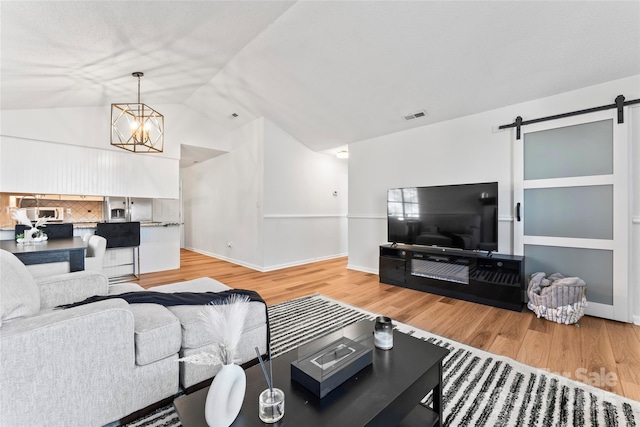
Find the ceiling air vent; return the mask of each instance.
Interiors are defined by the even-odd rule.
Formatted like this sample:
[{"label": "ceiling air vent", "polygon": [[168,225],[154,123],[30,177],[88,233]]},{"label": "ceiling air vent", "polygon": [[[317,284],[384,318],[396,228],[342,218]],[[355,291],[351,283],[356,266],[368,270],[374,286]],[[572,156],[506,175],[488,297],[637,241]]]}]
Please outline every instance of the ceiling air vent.
[{"label": "ceiling air vent", "polygon": [[425,110],[422,110],[415,113],[403,116],[403,119],[406,121],[424,117],[428,116]]}]

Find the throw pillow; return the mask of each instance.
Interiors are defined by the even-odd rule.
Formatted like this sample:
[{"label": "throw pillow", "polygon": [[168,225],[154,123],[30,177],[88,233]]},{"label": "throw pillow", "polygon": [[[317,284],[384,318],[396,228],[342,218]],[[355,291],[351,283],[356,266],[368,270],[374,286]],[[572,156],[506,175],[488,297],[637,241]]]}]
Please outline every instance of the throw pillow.
[{"label": "throw pillow", "polygon": [[31,274],[23,263],[14,255],[4,250],[0,250],[0,325],[5,321],[21,317],[34,315],[40,311],[40,295],[39,290]]}]

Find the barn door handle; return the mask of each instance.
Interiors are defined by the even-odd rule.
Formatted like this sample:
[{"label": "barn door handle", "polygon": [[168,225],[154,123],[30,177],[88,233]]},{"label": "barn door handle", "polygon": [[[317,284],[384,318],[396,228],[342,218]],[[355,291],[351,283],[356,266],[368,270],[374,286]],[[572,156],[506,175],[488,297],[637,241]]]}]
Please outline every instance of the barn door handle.
[{"label": "barn door handle", "polygon": [[519,201],[516,205],[516,219],[519,223],[521,221],[521,217],[520,212],[521,203]]}]

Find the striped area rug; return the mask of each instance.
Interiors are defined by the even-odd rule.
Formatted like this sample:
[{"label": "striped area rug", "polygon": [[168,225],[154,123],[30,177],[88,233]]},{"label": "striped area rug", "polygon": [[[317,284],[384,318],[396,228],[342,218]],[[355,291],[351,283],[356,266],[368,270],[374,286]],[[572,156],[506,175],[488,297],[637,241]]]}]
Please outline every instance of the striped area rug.
[{"label": "striped area rug", "polygon": [[[508,358],[496,355],[458,343],[399,322],[394,322],[398,331],[449,349],[450,353],[444,361],[443,390],[444,425],[452,427],[465,426],[640,426],[640,403],[558,375],[533,368]],[[269,306],[272,342],[272,353],[274,357],[359,320],[375,318],[375,314],[320,295],[313,295]],[[128,425],[132,427],[180,427],[180,422],[171,405]],[[423,399],[422,404],[431,406],[431,394]]]}]

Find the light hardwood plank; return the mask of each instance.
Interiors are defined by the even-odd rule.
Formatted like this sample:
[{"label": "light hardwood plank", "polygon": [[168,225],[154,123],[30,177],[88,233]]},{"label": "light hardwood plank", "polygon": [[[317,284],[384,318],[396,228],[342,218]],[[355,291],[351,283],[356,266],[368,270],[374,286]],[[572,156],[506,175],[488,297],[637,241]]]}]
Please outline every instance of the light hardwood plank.
[{"label": "light hardwood plank", "polygon": [[451,305],[445,302],[438,301],[427,307],[423,311],[413,318],[411,324],[416,325],[414,326],[422,325],[421,328],[439,335],[445,336],[442,332],[448,328],[448,324],[456,320],[450,317],[451,309]]},{"label": "light hardwood plank", "polygon": [[634,330],[634,325],[611,321],[607,321],[605,324],[611,342],[616,344],[612,348],[616,363],[617,369],[620,379],[640,385],[640,341]]},{"label": "light hardwood plank", "polygon": [[552,335],[532,330],[528,330],[524,338],[516,359],[521,362],[538,368],[548,370],[549,358],[551,350]]},{"label": "light hardwood plank", "polygon": [[501,310],[506,313],[506,320],[499,329],[493,343],[489,344],[489,351],[515,359],[520,351],[524,338],[529,328],[532,317],[525,314],[511,311]]},{"label": "light hardwood plank", "polygon": [[[470,332],[465,341],[469,343],[471,346],[489,351],[490,346],[492,345],[499,331],[504,325],[508,318],[508,312],[505,310],[489,310],[487,314],[482,319],[474,329]],[[517,355],[517,349],[513,356]]]},{"label": "light hardwood plank", "polygon": [[623,392],[618,394],[623,395],[633,400],[640,401],[640,385],[633,383],[624,381],[620,381],[623,391]]},{"label": "light hardwood plank", "polygon": [[560,373],[565,376],[572,377],[576,366],[581,366],[582,362],[582,350],[581,329],[573,325],[562,325],[556,324],[552,330],[551,348],[553,350],[555,357],[549,359],[547,368],[552,372]]},{"label": "light hardwood plank", "polygon": [[453,322],[449,321],[448,326],[442,333],[443,335],[460,342],[468,341],[468,338],[475,328],[477,328],[485,317],[491,312],[491,307],[464,301],[459,301],[463,314]]},{"label": "light hardwood plank", "polygon": [[504,356],[509,357],[515,360],[520,350],[521,342],[507,338],[504,336],[497,335],[494,340],[489,347],[488,351],[495,354]]},{"label": "light hardwood plank", "polygon": [[[599,387],[619,394],[623,394],[622,386],[619,377],[611,343],[605,324],[605,320],[587,316],[580,319],[581,345],[581,361],[579,369],[586,370],[585,374],[588,379],[591,375],[603,373],[604,381]],[[576,374],[573,378],[585,382],[590,383],[590,381],[585,381]],[[613,381],[609,380],[613,377]]]}]

